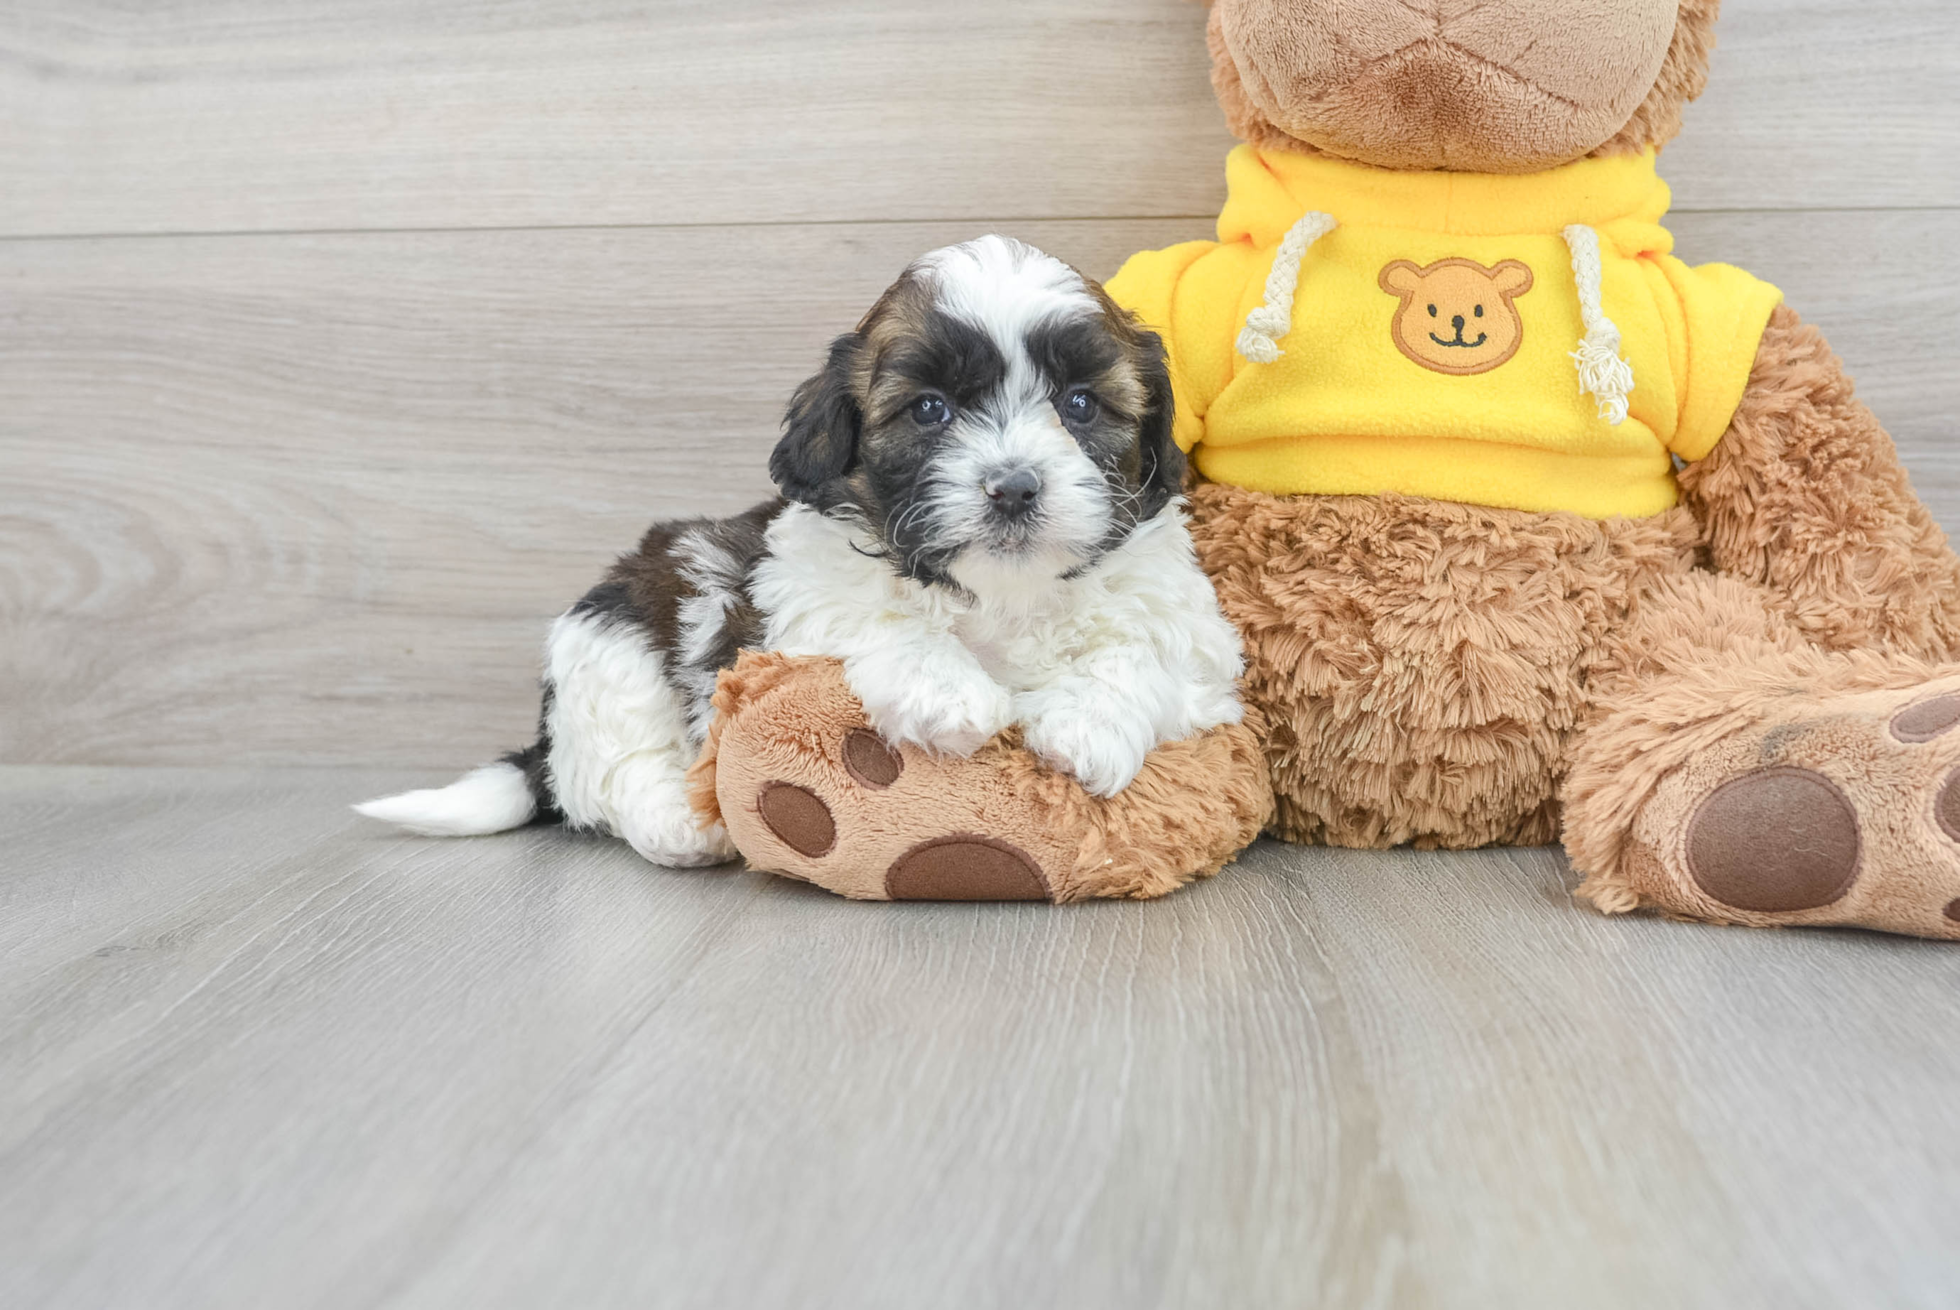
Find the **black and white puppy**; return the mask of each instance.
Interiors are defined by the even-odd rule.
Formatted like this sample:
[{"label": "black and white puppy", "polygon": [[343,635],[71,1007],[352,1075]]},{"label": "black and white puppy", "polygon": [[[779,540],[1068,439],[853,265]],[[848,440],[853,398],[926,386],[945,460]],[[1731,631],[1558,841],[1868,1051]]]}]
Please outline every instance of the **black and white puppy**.
[{"label": "black and white puppy", "polygon": [[431,835],[502,831],[541,816],[619,835],[652,862],[689,866],[734,858],[726,833],[691,813],[682,782],[706,731],[716,676],[745,647],[838,658],[873,727],[889,740],[964,755],[1017,722],[1030,750],[1104,797],[1129,784],[1154,746],[1241,719],[1235,692],[1242,648],[1196,561],[1178,500],[1185,460],[1173,441],[1171,391],[1160,343],[1072,268],[1022,243],[992,235],[926,255],[906,271],[793,397],[769,470],[785,496],[728,519],[657,524],[594,590],[555,622],[546,646],[540,737],[533,746],[441,788],[359,805],[359,812]]}]

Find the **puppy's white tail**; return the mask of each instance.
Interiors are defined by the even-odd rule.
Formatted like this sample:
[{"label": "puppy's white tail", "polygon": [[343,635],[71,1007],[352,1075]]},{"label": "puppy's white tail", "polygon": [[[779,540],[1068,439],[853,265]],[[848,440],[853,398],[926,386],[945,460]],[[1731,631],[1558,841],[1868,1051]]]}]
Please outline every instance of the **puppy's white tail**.
[{"label": "puppy's white tail", "polygon": [[481,767],[443,788],[412,791],[355,805],[351,808],[364,816],[392,823],[414,833],[431,836],[465,836],[495,833],[525,825],[536,815],[537,805],[523,769],[507,761]]}]

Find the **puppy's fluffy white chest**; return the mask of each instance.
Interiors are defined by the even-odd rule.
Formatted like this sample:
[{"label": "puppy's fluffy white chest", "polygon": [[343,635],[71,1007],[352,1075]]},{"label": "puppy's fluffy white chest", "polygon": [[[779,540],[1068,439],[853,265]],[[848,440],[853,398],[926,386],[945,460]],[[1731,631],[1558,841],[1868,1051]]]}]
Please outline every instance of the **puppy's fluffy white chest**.
[{"label": "puppy's fluffy white chest", "polygon": [[971,749],[1011,722],[1025,725],[1031,742],[1066,731],[1078,756],[1107,734],[1107,775],[1096,790],[1114,790],[1128,781],[1154,742],[1188,737],[1242,717],[1233,689],[1242,664],[1238,634],[1219,612],[1209,583],[1199,569],[1177,505],[1145,522],[1079,577],[1020,574],[1020,583],[968,594],[903,578],[863,550],[860,527],[799,506],[787,509],[770,528],[767,557],[754,572],[753,595],[766,616],[766,643],[789,653],[838,657],[877,730],[894,740]]},{"label": "puppy's fluffy white chest", "polygon": [[1189,548],[1178,525],[1168,521],[1143,525],[1083,577],[1031,576],[1026,570],[1004,585],[968,594],[903,578],[865,551],[864,533],[852,522],[829,519],[806,507],[792,506],[770,528],[768,557],[757,567],[753,587],[770,645],[791,654],[852,658],[859,640],[873,645],[904,640],[928,632],[956,640],[992,678],[1010,691],[1027,690],[1046,682],[1058,665],[1078,660],[1099,644],[1132,641],[1143,635],[1150,608],[1148,578],[1178,573],[1177,544]]}]

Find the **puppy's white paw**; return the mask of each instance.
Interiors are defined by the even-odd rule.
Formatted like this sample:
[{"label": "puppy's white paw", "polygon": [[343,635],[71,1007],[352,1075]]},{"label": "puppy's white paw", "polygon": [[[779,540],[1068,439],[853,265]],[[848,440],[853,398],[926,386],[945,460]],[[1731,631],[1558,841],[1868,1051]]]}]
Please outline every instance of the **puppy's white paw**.
[{"label": "puppy's white paw", "polygon": [[672,868],[704,867],[728,863],[741,857],[722,825],[702,826],[689,815],[634,815],[622,816],[617,825],[618,835],[643,857],[654,864]]},{"label": "puppy's white paw", "polygon": [[872,727],[889,742],[914,744],[932,751],[959,756],[970,755],[1013,721],[1010,693],[982,673],[939,669],[933,677],[924,670],[884,677],[869,675],[850,680]]},{"label": "puppy's white paw", "polygon": [[1099,797],[1111,797],[1124,789],[1140,772],[1149,750],[1148,735],[1127,731],[1124,725],[1083,707],[1056,707],[1024,717],[1025,744],[1051,767],[1074,776],[1088,792]]}]

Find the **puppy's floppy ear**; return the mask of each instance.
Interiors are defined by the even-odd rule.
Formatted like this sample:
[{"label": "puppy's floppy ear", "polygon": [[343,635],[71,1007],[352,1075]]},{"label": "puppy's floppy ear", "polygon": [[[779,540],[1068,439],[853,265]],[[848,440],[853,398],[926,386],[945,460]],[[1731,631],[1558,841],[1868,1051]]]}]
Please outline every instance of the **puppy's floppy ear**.
[{"label": "puppy's floppy ear", "polygon": [[833,340],[824,369],[797,387],[785,416],[783,434],[769,460],[770,475],[787,498],[822,507],[825,486],[847,473],[854,460],[863,417],[852,386],[852,371],[865,342],[858,333],[850,333]]},{"label": "puppy's floppy ear", "polygon": [[1140,479],[1144,495],[1141,518],[1153,517],[1182,490],[1186,471],[1186,457],[1173,438],[1174,416],[1173,390],[1162,340],[1155,332],[1141,331],[1137,345],[1138,367],[1145,386],[1145,408],[1139,438],[1141,453]]}]

